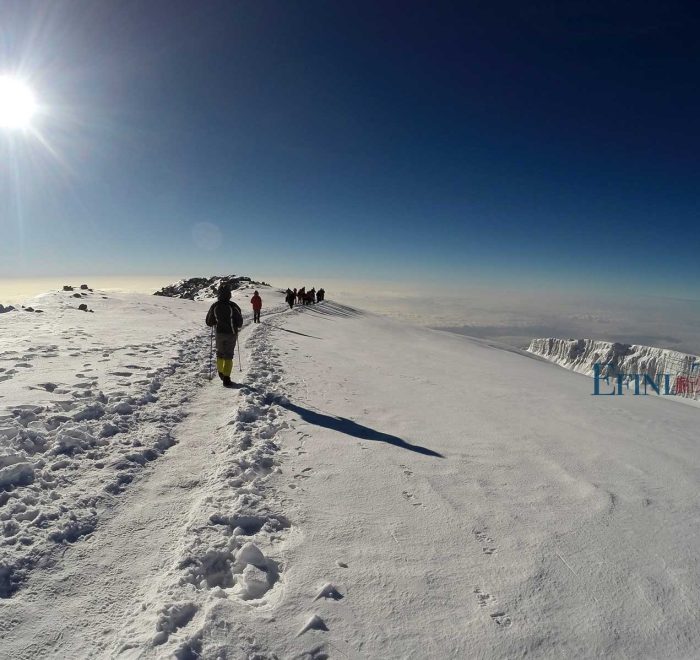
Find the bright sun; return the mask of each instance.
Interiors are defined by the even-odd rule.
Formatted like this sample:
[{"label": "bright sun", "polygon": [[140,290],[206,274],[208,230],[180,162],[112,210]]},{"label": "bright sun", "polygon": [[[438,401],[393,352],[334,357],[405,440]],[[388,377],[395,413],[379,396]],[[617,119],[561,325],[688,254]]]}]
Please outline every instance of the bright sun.
[{"label": "bright sun", "polygon": [[28,128],[37,108],[34,96],[30,88],[20,80],[7,76],[0,76],[0,128],[17,129]]}]

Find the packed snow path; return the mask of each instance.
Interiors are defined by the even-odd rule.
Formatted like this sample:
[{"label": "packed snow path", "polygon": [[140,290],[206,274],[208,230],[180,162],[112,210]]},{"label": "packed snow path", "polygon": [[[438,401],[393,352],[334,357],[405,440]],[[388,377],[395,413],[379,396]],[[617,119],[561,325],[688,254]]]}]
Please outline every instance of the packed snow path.
[{"label": "packed snow path", "polygon": [[697,495],[700,470],[696,409],[652,397],[591,397],[590,380],[526,355],[466,338],[410,327],[329,302],[272,316],[245,330],[245,388],[231,392],[212,382],[183,405],[187,415],[172,427],[173,445],[114,496],[89,535],[66,541],[48,564],[35,567],[12,597],[0,601],[0,655],[11,657],[345,658],[508,657],[694,657],[700,648],[697,548],[700,544]]}]

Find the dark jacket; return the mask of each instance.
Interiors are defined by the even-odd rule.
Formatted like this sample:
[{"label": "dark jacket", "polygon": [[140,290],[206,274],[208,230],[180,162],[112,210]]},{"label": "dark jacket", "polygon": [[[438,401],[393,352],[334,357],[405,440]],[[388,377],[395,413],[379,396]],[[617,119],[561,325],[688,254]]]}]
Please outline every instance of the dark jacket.
[{"label": "dark jacket", "polygon": [[215,326],[217,334],[236,334],[243,324],[241,309],[237,304],[231,301],[218,300],[210,308],[206,317],[206,322],[207,326],[211,327]]}]

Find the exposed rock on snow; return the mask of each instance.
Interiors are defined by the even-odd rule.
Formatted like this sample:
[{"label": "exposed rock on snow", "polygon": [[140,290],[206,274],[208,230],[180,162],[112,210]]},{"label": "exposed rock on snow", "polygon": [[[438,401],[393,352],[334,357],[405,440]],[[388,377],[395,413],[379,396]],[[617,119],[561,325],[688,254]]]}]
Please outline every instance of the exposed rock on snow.
[{"label": "exposed rock on snow", "polygon": [[258,287],[265,286],[269,287],[270,285],[264,282],[257,282],[248,277],[242,276],[231,275],[227,276],[198,277],[181,280],[171,285],[164,287],[153,295],[188,299],[195,300],[206,300],[216,297],[219,286],[224,283],[229,284],[232,290],[236,290],[242,288]]}]

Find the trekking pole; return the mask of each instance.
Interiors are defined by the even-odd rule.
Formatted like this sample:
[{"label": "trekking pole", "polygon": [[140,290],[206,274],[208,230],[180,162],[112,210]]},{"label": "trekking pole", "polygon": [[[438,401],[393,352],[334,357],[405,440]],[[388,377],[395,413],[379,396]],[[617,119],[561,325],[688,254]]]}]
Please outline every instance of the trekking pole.
[{"label": "trekking pole", "polygon": [[210,345],[209,368],[209,380],[211,381],[213,377],[212,374],[212,370],[213,348],[213,343],[214,329],[212,326],[210,336]]},{"label": "trekking pole", "polygon": [[238,347],[239,367],[239,371],[242,372],[241,353],[241,349],[240,340],[238,337],[238,333],[237,336],[238,342],[237,340]]}]

